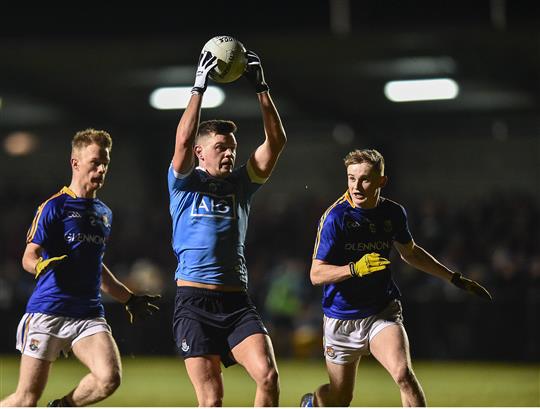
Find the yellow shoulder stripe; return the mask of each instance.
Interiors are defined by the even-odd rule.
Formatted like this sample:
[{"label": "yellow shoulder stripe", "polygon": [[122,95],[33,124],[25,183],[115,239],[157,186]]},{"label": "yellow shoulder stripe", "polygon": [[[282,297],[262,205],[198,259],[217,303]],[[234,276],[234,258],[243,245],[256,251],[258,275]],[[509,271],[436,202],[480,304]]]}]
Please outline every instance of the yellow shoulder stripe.
[{"label": "yellow shoulder stripe", "polygon": [[26,243],[30,243],[34,237],[37,230],[38,223],[42,213],[43,209],[48,202],[53,199],[63,194],[67,194],[73,197],[76,197],[72,191],[68,187],[63,187],[60,191],[53,195],[45,201],[39,206],[32,223],[27,233]]},{"label": "yellow shoulder stripe", "polygon": [[319,224],[317,232],[315,245],[314,250],[312,257],[313,259],[316,256],[320,242],[322,228],[326,219],[326,218],[332,209],[339,204],[340,204],[347,200],[347,193],[343,195],[330,206],[325,212],[321,218]]}]

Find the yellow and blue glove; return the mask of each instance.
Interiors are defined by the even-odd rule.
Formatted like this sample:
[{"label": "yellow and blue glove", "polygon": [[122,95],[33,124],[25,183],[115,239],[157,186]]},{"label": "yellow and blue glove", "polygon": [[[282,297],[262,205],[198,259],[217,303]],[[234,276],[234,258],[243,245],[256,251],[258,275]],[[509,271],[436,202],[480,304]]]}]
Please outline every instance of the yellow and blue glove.
[{"label": "yellow and blue glove", "polygon": [[37,279],[39,275],[43,272],[53,268],[64,261],[68,256],[66,255],[62,255],[62,256],[47,258],[49,259],[43,259],[43,257],[40,257],[35,267],[36,274],[35,275],[35,279]]},{"label": "yellow and blue glove", "polygon": [[361,257],[358,261],[349,263],[350,271],[352,277],[362,277],[371,273],[385,269],[388,264],[390,264],[389,260],[381,256],[377,253],[369,253]]}]

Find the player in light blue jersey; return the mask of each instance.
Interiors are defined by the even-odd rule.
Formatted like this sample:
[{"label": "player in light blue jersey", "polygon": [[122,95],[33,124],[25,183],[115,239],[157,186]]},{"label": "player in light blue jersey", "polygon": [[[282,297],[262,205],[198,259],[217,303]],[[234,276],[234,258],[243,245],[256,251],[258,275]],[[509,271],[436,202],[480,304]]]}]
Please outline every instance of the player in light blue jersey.
[{"label": "player in light blue jersey", "polygon": [[111,229],[112,211],[96,197],[96,192],[103,186],[109,165],[112,139],[106,131],[87,129],[78,133],[73,137],[71,158],[72,178],[69,187],[64,187],[39,206],[27,234],[27,244],[22,260],[23,268],[35,276],[37,282],[17,331],[17,348],[22,352],[19,379],[16,391],[1,402],[0,406],[36,406],[46,385],[51,365],[61,353],[67,354],[70,350],[90,371],[71,392],[59,399],[49,402],[48,406],[85,406],[103,400],[116,390],[121,380],[121,364],[118,350],[104,315],[104,309],[101,302],[100,289],[125,304],[131,320],[144,318],[159,308],[150,303],[159,296],[135,295],[113,275],[103,262],[103,257]]},{"label": "player in light blue jersey", "polygon": [[196,393],[199,406],[222,406],[224,394],[221,367],[238,363],[243,366],[256,383],[255,406],[277,406],[279,398],[279,378],[271,341],[258,313],[247,292],[248,280],[244,248],[252,196],[268,179],[286,142],[285,132],[269,91],[258,56],[248,50],[248,66],[244,75],[254,86],[262,113],[265,135],[264,141],[252,154],[246,164],[234,169],[237,145],[235,134],[237,126],[231,121],[213,120],[200,123],[201,104],[206,87],[208,74],[217,63],[216,58],[206,51],[201,54],[191,98],[178,124],[174,154],[168,173],[168,182],[173,232],[172,245],[178,261],[175,277],[177,288],[173,326],[175,340]]},{"label": "player in light blue jersey", "polygon": [[425,396],[412,368],[407,335],[403,325],[399,291],[392,278],[389,256],[392,247],[396,248],[402,259],[415,268],[451,282],[458,287],[486,299],[491,299],[490,294],[479,284],[447,268],[421,247],[415,243],[409,230],[406,211],[400,204],[380,196],[380,192],[387,182],[384,170],[384,158],[378,151],[366,149],[351,151],[344,160],[347,171],[348,189],[322,216],[318,228],[310,275],[313,285],[323,285],[324,351],[330,383],[318,387],[314,393],[308,393],[302,397],[300,406],[348,406],[353,397],[357,368],[361,357],[371,353],[386,369],[399,387],[403,406],[426,406]]}]

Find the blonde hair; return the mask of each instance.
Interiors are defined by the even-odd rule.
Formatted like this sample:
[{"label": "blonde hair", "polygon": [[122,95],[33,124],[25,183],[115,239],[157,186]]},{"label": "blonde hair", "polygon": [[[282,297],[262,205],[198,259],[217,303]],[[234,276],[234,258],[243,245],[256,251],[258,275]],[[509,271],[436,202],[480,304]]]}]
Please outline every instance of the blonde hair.
[{"label": "blonde hair", "polygon": [[92,144],[96,144],[102,148],[110,150],[112,149],[112,139],[109,133],[103,130],[98,130],[91,128],[89,128],[84,130],[78,131],[74,136],[72,140],[72,150],[77,150],[85,147]]},{"label": "blonde hair", "polygon": [[384,175],[385,165],[384,158],[381,153],[374,149],[356,149],[356,150],[349,152],[344,159],[345,168],[353,164],[368,163],[372,165],[374,169],[378,171],[381,176]]}]

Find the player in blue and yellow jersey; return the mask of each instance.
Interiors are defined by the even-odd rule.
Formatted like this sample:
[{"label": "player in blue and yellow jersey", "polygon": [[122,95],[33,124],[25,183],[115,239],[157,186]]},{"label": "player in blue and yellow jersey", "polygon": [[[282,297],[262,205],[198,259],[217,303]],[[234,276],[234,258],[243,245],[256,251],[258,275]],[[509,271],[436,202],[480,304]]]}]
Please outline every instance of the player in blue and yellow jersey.
[{"label": "player in blue and yellow jersey", "polygon": [[67,354],[70,350],[90,371],[72,391],[63,397],[50,402],[48,406],[85,406],[102,400],[111,395],[119,386],[121,378],[121,364],[118,350],[106,320],[100,294],[100,289],[125,304],[131,320],[143,318],[159,308],[150,303],[159,296],[135,295],[113,275],[103,263],[103,257],[111,230],[112,212],[103,202],[96,197],[96,192],[103,186],[109,165],[112,140],[109,134],[103,130],[87,129],[78,133],[73,137],[71,158],[72,178],[69,187],[64,187],[39,206],[27,235],[27,244],[22,260],[23,268],[35,276],[37,282],[17,331],[17,347],[22,353],[18,386],[14,393],[1,402],[1,406],[36,406],[46,385],[51,365],[62,353]]},{"label": "player in blue and yellow jersey", "polygon": [[247,293],[248,279],[244,249],[250,206],[253,195],[268,179],[286,142],[285,132],[269,91],[258,56],[248,50],[248,66],[244,75],[255,87],[262,115],[265,134],[265,140],[252,154],[246,164],[234,169],[237,145],[235,134],[236,126],[232,121],[216,120],[200,122],[201,105],[209,72],[218,62],[208,51],[201,54],[191,98],[178,124],[174,154],[168,173],[168,182],[173,232],[172,245],[178,261],[175,277],[177,288],[173,326],[175,340],[196,393],[199,406],[221,406],[224,394],[221,367],[238,363],[243,366],[256,383],[255,406],[277,406],[279,397],[279,378],[271,341],[256,309]]},{"label": "player in blue and yellow jersey", "polygon": [[407,335],[403,326],[399,290],[392,278],[389,256],[392,247],[396,248],[403,260],[418,269],[448,281],[460,288],[487,299],[491,299],[490,294],[480,285],[447,268],[414,241],[408,227],[407,214],[403,206],[379,195],[387,180],[384,171],[384,158],[377,150],[364,149],[350,152],[344,160],[347,171],[348,191],[323,213],[319,224],[310,274],[313,285],[323,285],[322,307],[323,311],[324,351],[330,383],[318,387],[315,392],[304,395],[300,406],[348,406],[352,400],[358,364],[363,355],[372,354],[390,374],[399,387],[403,406],[426,406],[425,396],[412,368]]}]

